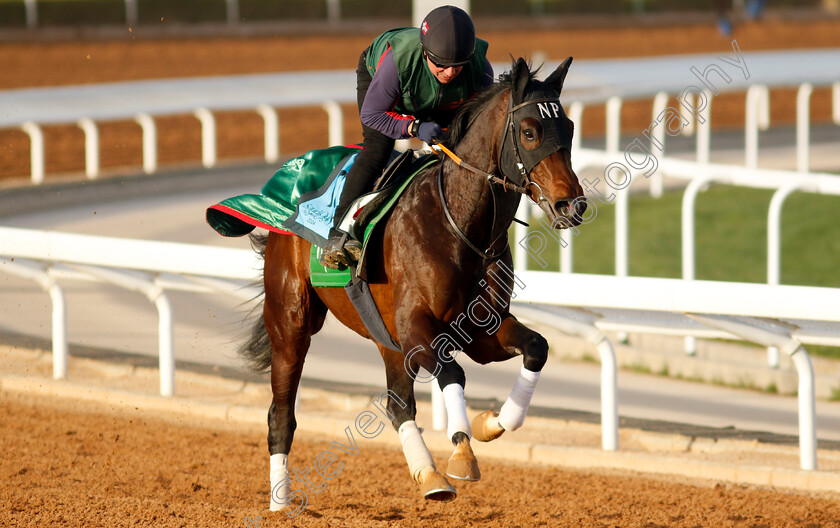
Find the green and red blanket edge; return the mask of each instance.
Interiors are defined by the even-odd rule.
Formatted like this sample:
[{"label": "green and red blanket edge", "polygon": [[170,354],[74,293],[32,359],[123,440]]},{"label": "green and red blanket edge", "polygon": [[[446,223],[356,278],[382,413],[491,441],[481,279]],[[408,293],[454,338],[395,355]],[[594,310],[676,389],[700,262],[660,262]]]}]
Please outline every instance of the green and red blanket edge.
[{"label": "green and red blanket edge", "polygon": [[360,149],[360,145],[344,145],[309,151],[303,155],[286,161],[274,174],[262,188],[259,194],[245,194],[226,199],[208,208],[206,214],[207,223],[223,236],[236,237],[248,234],[256,227],[283,234],[293,234],[282,227],[282,222],[288,219],[295,211],[301,196],[320,187],[336,165],[344,158]]},{"label": "green and red blanket edge", "polygon": [[[319,187],[323,181],[324,175],[330,173],[334,166],[351,153],[362,147],[356,145],[346,145],[311,151],[300,157],[287,161],[263,187],[260,194],[246,194],[229,198],[209,207],[206,212],[206,220],[211,227],[223,236],[232,237],[244,236],[257,227],[280,234],[289,235],[296,234],[282,228],[282,223],[293,214],[300,196]],[[321,266],[318,260],[318,249],[313,243],[310,255],[310,272],[313,286],[344,286],[352,279],[350,270],[337,271]],[[367,253],[367,243],[376,226],[387,214],[419,171],[435,162],[436,158],[430,157],[401,182],[398,188],[381,207],[365,227],[364,237],[363,260]]]}]

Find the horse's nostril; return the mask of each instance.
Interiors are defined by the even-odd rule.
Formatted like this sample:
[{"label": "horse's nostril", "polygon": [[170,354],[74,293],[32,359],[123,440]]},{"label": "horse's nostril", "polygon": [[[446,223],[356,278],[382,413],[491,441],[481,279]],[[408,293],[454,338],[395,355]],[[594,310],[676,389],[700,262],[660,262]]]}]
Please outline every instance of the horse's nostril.
[{"label": "horse's nostril", "polygon": [[554,209],[557,214],[563,216],[569,216],[570,212],[569,206],[570,202],[567,200],[557,200],[554,205]]},{"label": "horse's nostril", "polygon": [[575,216],[581,218],[585,212],[587,208],[587,203],[586,199],[576,199],[574,202]]}]

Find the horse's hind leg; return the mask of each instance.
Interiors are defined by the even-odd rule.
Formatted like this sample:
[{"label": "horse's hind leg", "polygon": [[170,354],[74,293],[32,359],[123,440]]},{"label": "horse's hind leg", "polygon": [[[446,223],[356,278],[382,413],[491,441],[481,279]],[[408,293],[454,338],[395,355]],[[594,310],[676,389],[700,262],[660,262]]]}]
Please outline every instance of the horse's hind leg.
[{"label": "horse's hind leg", "polygon": [[266,250],[265,271],[265,300],[263,314],[265,325],[271,344],[271,383],[273,398],[268,414],[271,494],[270,510],[277,511],[292,503],[295,496],[302,500],[295,511],[299,513],[306,506],[307,498],[305,492],[291,493],[288,460],[296,426],[294,406],[305,358],[309,348],[311,336],[321,328],[326,314],[326,307],[315,294],[308,280],[306,267],[301,265],[301,255],[309,247],[301,248],[302,242],[291,237],[273,237],[277,242],[273,244],[271,237]]}]

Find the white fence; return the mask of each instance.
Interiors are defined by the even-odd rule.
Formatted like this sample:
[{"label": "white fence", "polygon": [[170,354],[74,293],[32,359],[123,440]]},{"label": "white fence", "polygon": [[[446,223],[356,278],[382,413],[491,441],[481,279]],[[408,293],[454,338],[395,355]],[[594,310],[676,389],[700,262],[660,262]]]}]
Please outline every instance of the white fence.
[{"label": "white fence", "polygon": [[[194,115],[202,125],[202,164],[208,168],[216,164],[216,131],[214,111],[253,110],[263,117],[265,125],[265,158],[269,163],[278,160],[279,125],[274,107],[322,106],[329,120],[329,145],[343,143],[343,120],[339,104],[356,102],[354,71],[345,70],[111,83],[91,85],[0,91],[0,128],[20,128],[30,136],[31,174],[33,184],[44,181],[45,152],[42,126],[56,124],[76,124],[85,132],[86,174],[93,179],[100,174],[97,122],[133,119],[141,126],[143,137],[142,167],[145,173],[157,172],[157,138],[154,117],[176,114]],[[655,99],[652,121],[658,119],[667,107],[668,95],[682,95],[697,111],[682,130],[685,135],[696,130],[698,163],[709,162],[711,128],[709,116],[713,98],[709,88],[691,85],[701,83],[691,73],[689,66],[720,67],[721,59],[713,55],[688,55],[662,58],[581,61],[575,63],[562,97],[573,121],[578,123],[586,106],[607,104],[605,151],[611,155],[619,155],[621,108],[625,100]],[[840,125],[840,49],[781,52],[756,52],[740,59],[749,69],[740,73],[736,67],[724,72],[729,78],[710,85],[720,92],[746,91],[747,119],[746,126],[748,166],[757,158],[759,126],[766,128],[765,112],[768,103],[767,88],[798,87],[797,142],[800,171],[807,170],[810,143],[808,101],[814,87],[833,87],[833,120]],[[652,127],[649,142],[665,145],[664,126]],[[507,70],[508,64],[494,64],[495,71]],[[549,62],[542,70],[551,71],[559,63]],[[574,149],[579,150],[581,136],[577,134]]]},{"label": "white fence", "polygon": [[343,140],[343,117],[339,103],[355,102],[355,86],[353,72],[343,72],[300,72],[292,74],[261,74],[225,77],[182,79],[0,91],[0,107],[8,110],[0,116],[0,128],[19,127],[30,136],[31,177],[34,184],[43,183],[45,174],[45,147],[42,126],[56,124],[76,124],[85,132],[86,173],[89,179],[100,175],[100,150],[97,122],[134,119],[142,129],[142,167],[145,174],[158,171],[156,117],[180,114],[194,115],[201,122],[202,152],[202,165],[209,168],[215,166],[217,159],[215,111],[252,110],[264,119],[264,158],[271,164],[279,158],[279,122],[275,108],[314,105],[323,107],[329,120],[329,145],[341,144]]},{"label": "white fence", "polygon": [[174,315],[166,291],[219,292],[235,295],[247,300],[257,297],[261,291],[249,286],[259,275],[262,264],[253,251],[184,244],[91,236],[0,227],[0,270],[35,281],[51,296],[52,308],[53,374],[57,380],[67,377],[67,343],[65,297],[58,279],[84,280],[104,282],[144,294],[156,306],[159,318],[159,347],[160,393],[165,396],[174,396]]},{"label": "white fence", "polygon": [[[680,129],[697,135],[697,161],[657,158],[658,174],[689,181],[682,206],[684,280],[627,278],[628,192],[617,192],[616,278],[573,274],[571,244],[561,252],[561,274],[524,271],[525,248],[518,246],[517,271],[533,287],[517,300],[562,307],[516,306],[514,311],[526,318],[548,322],[569,333],[583,336],[596,346],[602,361],[602,448],[618,449],[615,356],[604,331],[644,331],[703,337],[739,337],[790,353],[799,373],[801,467],[816,469],[813,372],[802,343],[840,344],[839,318],[837,300],[840,290],[778,285],[779,220],[784,199],[796,190],[840,195],[840,179],[836,175],[808,173],[809,130],[807,101],[814,86],[833,86],[833,119],[840,125],[840,50],[819,51],[749,54],[737,62],[744,66],[744,80],[735,79],[735,69],[718,80],[720,91],[745,90],[747,107],[745,167],[709,164],[711,92],[692,85],[686,89],[688,65],[709,65],[721,57],[706,56],[578,63],[564,93],[572,119],[578,122],[586,105],[607,103],[607,144],[604,152],[574,147],[576,168],[605,166],[624,159],[637,175],[644,171],[619,151],[620,111],[623,99],[655,98],[653,121],[667,109],[667,94],[679,94],[697,113]],[[0,127],[22,127],[32,137],[32,182],[43,182],[43,139],[39,127],[53,123],[77,123],[85,130],[89,177],[98,175],[97,120],[137,119],[144,131],[144,171],[156,171],[154,120],[155,115],[193,113],[202,122],[203,164],[215,164],[215,126],[212,111],[251,108],[261,112],[266,122],[266,159],[276,159],[277,125],[272,107],[322,104],[330,116],[330,144],[342,143],[339,103],[355,102],[352,72],[316,72],[212,79],[196,79],[0,92]],[[36,280],[53,298],[54,376],[66,377],[66,339],[63,292],[57,279],[66,278],[104,281],[142,292],[157,306],[160,318],[161,394],[174,394],[171,308],[165,290],[246,292],[241,283],[257,274],[253,253],[246,250],[225,250],[178,244],[121,240],[0,228],[1,269]],[[694,199],[701,188],[712,181],[776,190],[769,212],[768,285],[694,281]],[[767,87],[798,86],[797,172],[756,169],[758,129],[766,124]],[[654,127],[649,139],[664,147],[665,136]],[[645,315],[615,317],[616,310]],[[749,77],[763,83],[751,88]],[[767,318],[788,321],[778,325]],[[718,71],[709,66],[702,73]]]},{"label": "white fence", "polygon": [[[38,7],[38,0],[22,0],[25,8],[25,15],[27,28],[34,29],[39,26]],[[138,0],[124,0],[125,12],[125,25],[131,27],[137,25],[139,19],[138,12]],[[236,24],[240,23],[240,4],[239,0],[225,0],[226,18],[228,24]],[[338,22],[341,18],[341,0],[324,0],[326,5],[327,19],[330,22]]]},{"label": "white fence", "polygon": [[[657,175],[687,182],[683,195],[681,223],[682,278],[691,280],[695,278],[696,229],[695,214],[696,200],[700,192],[713,183],[751,188],[775,190],[767,212],[767,284],[780,284],[782,251],[781,247],[782,211],[786,199],[795,192],[840,196],[840,175],[763,169],[695,162],[671,158],[659,158],[657,162]],[[616,193],[615,246],[615,276],[628,276],[629,264],[629,186]],[[516,270],[525,270],[529,255],[535,255],[532,238],[537,237],[538,248],[547,246],[547,237],[539,231],[533,231],[529,234],[524,226],[516,225]],[[580,148],[575,155],[575,168],[579,171],[592,167],[607,167],[616,160],[617,156],[608,152]],[[560,271],[566,273],[573,272],[574,234],[563,235],[560,250]],[[522,202],[519,217],[528,220],[533,216],[538,217],[542,214],[533,204]],[[768,364],[775,369],[779,363],[778,349],[771,346],[768,350]],[[695,338],[687,337],[685,347],[686,353],[695,354]],[[827,237],[840,237],[840,224],[835,233],[825,233]],[[641,171],[634,171],[634,177],[642,176]]]},{"label": "white fence", "polygon": [[[519,278],[529,286],[519,294],[513,311],[524,319],[550,324],[567,333],[586,338],[599,351],[602,367],[602,447],[607,450],[618,449],[617,368],[612,346],[603,331],[613,330],[657,332],[664,328],[674,331],[674,322],[659,326],[655,320],[656,312],[688,315],[690,321],[683,322],[678,332],[706,337],[736,337],[778,348],[791,355],[799,375],[799,425],[801,468],[816,469],[816,432],[813,369],[802,344],[812,342],[840,344],[840,325],[823,324],[840,320],[840,289],[640,278],[520,271]],[[158,308],[160,391],[163,396],[175,395],[174,370],[173,313],[165,291],[222,292],[252,299],[258,292],[246,286],[259,272],[260,263],[253,251],[7,228],[0,228],[0,270],[36,281],[52,297],[53,351],[53,376],[59,380],[67,377],[67,351],[65,301],[59,280],[96,280],[143,293]],[[602,310],[629,310],[641,317],[642,324],[625,315],[618,317],[598,312]],[[546,306],[561,306],[588,311],[550,309]]]}]

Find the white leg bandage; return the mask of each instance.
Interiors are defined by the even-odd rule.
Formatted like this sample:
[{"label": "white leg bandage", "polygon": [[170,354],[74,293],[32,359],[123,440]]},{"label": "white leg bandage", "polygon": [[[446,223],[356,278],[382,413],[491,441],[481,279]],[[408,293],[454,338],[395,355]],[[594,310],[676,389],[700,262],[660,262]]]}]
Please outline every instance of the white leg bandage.
[{"label": "white leg bandage", "polygon": [[522,426],[538,381],[540,376],[540,372],[533,372],[528,370],[523,366],[520,371],[520,374],[514,386],[510,395],[502,407],[498,419],[500,424],[507,430],[515,430]]},{"label": "white leg bandage", "polygon": [[416,422],[412,420],[403,423],[399,429],[399,436],[403,449],[404,454],[409,467],[410,474],[415,481],[419,482],[418,478],[422,469],[429,466],[435,467],[434,461],[422,437]]},{"label": "white leg bandage", "polygon": [[290,483],[288,467],[288,455],[284,454],[275,454],[270,456],[270,478],[271,488],[270,511],[278,511],[283,509],[289,501],[290,487]]},{"label": "white leg bandage", "polygon": [[471,426],[467,417],[466,406],[464,395],[464,388],[460,385],[456,383],[452,383],[444,387],[442,391],[448,419],[447,430],[448,437],[451,441],[453,435],[458,432],[464,432],[470,439],[472,436]]}]

